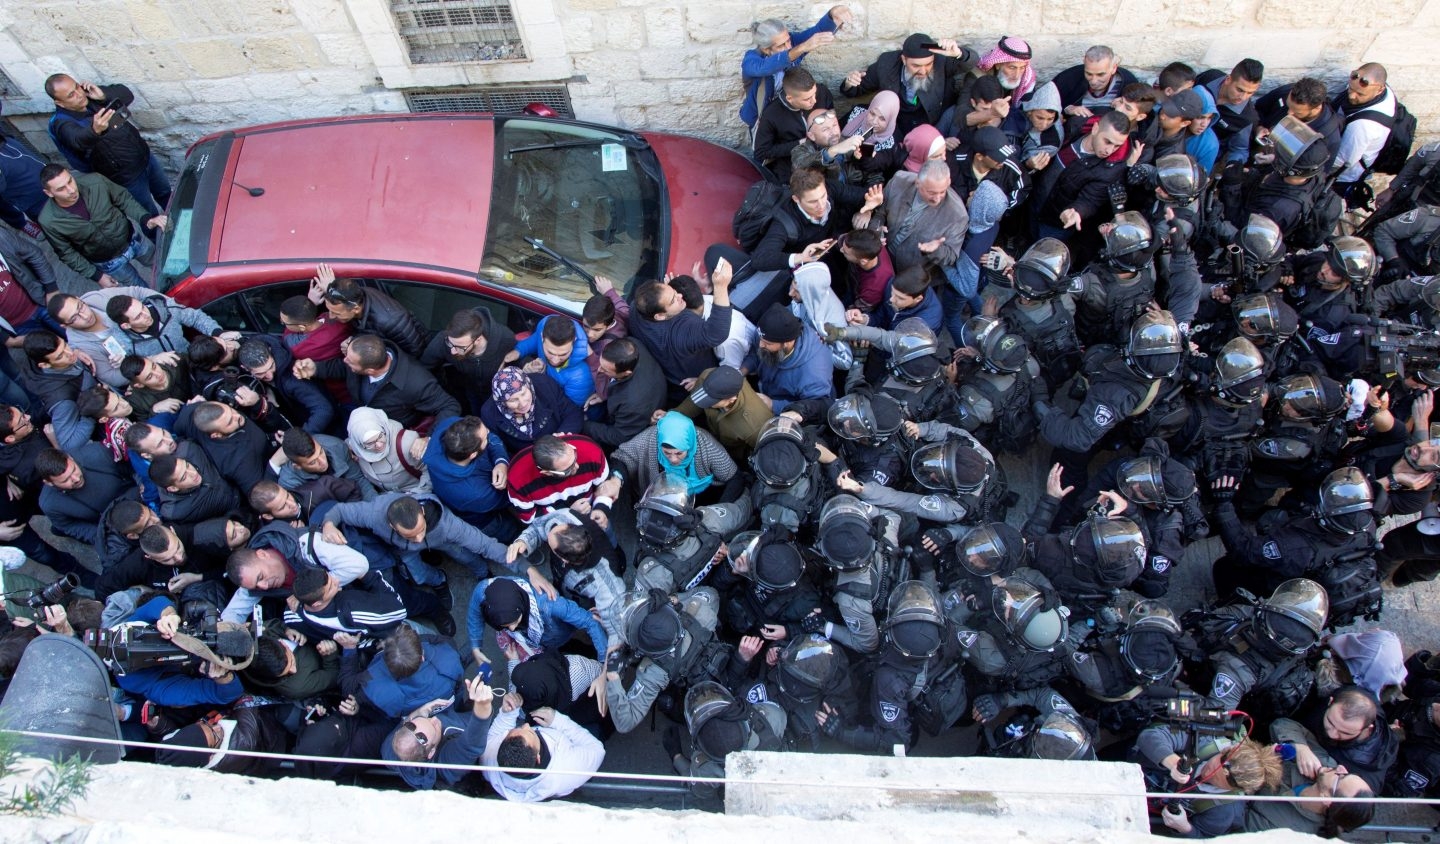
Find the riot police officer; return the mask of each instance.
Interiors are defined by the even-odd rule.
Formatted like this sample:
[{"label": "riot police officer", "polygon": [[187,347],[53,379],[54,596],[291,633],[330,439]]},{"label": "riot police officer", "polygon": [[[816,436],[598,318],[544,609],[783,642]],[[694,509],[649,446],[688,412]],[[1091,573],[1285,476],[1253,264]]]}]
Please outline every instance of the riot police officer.
[{"label": "riot police officer", "polygon": [[994,587],[988,610],[970,610],[965,604],[947,605],[948,616],[960,624],[956,636],[962,658],[979,679],[981,688],[988,692],[1030,689],[1047,685],[1063,673],[1064,665],[1074,647],[1069,638],[1069,609],[1059,604],[1052,590],[1046,590],[1029,581],[1011,577]]},{"label": "riot police officer", "polygon": [[1080,363],[1081,349],[1075,326],[1075,304],[1069,293],[1070,254],[1067,246],[1055,238],[1042,238],[1029,247],[1012,268],[1014,294],[1001,307],[999,313],[1010,329],[1024,337],[1028,348],[1039,363],[1050,389],[1056,389],[1073,375]]},{"label": "riot police officer", "polygon": [[718,568],[715,583],[722,596],[722,618],[731,632],[741,635],[759,635],[768,640],[778,640],[799,635],[801,621],[820,607],[820,595],[805,573],[805,562],[798,548],[790,541],[773,537],[762,531],[746,531],[734,537],[729,544],[728,565]]},{"label": "riot police officer", "polygon": [[663,472],[650,485],[637,505],[636,524],[639,541],[638,560],[634,582],[637,589],[657,588],[669,593],[688,591],[700,585],[724,556],[724,538],[746,527],[752,514],[750,498],[743,497],[732,503],[697,506],[685,483]]},{"label": "riot police officer", "polygon": [[1329,190],[1324,174],[1335,151],[1328,149],[1323,136],[1294,118],[1286,117],[1276,125],[1269,136],[1274,142],[1275,159],[1270,173],[1266,174],[1244,200],[1227,209],[1227,217],[1238,226],[1253,213],[1273,220],[1292,249],[1312,249],[1318,247],[1329,232],[1330,224],[1339,218],[1343,207]]},{"label": "riot police officer", "polygon": [[[974,699],[974,719],[981,724],[982,755],[1003,757],[1063,760],[1095,760],[1094,745],[1094,730],[1065,698],[1048,686],[1033,689],[980,695]],[[1001,722],[1001,716],[1008,708],[1017,710],[1008,718]]]},{"label": "riot police officer", "polygon": [[[853,722],[859,711],[859,702],[849,661],[843,649],[822,635],[812,633],[790,639],[777,653],[778,645],[772,645],[766,656],[760,677],[746,682],[737,693],[753,704],[772,701],[782,706],[786,713],[786,737],[789,744],[812,751],[817,751],[821,732],[817,715],[823,705],[840,713],[842,719]],[[739,654],[748,661],[764,647],[758,636],[741,639]]]},{"label": "riot police officer", "polygon": [[884,377],[872,385],[876,393],[884,393],[900,404],[906,416],[917,421],[929,421],[953,410],[955,399],[954,390],[945,374],[943,357],[948,358],[950,352],[942,350],[940,337],[917,316],[902,320],[891,330],[859,325],[842,326],[826,325],[826,342],[844,341],[865,341],[871,344],[873,355],[875,350],[888,355]]},{"label": "riot police officer", "polygon": [[1374,228],[1372,236],[1377,255],[1384,264],[1378,279],[1383,282],[1393,282],[1414,276],[1430,276],[1440,269],[1440,205],[1428,204],[1411,209],[1400,215],[1384,221]]},{"label": "riot police officer", "polygon": [[1203,393],[1190,393],[1187,398],[1189,409],[1186,425],[1172,440],[1175,454],[1209,483],[1223,475],[1244,476],[1249,468],[1251,440],[1262,429],[1264,405],[1260,400],[1265,391],[1266,367],[1264,358],[1252,342],[1244,337],[1236,337],[1225,344],[1213,358],[1213,372]]},{"label": "riot police officer", "polygon": [[[606,706],[617,731],[627,732],[635,728],[658,701],[673,715],[678,692],[705,680],[724,679],[734,648],[715,638],[720,609],[719,595],[713,588],[703,587],[672,597],[657,589],[627,592],[621,602],[620,621],[623,643],[606,657]],[[667,688],[677,690],[662,699]]]},{"label": "riot police officer", "polygon": [[1126,332],[1134,320],[1146,312],[1150,303],[1156,300],[1156,276],[1153,259],[1159,245],[1150,225],[1138,211],[1125,211],[1116,216],[1113,222],[1102,224],[1100,232],[1105,242],[1100,257],[1072,281],[1070,292],[1075,299],[1077,331],[1082,342],[1088,346],[1103,343]]},{"label": "riot police officer", "polygon": [[1291,340],[1299,328],[1299,316],[1277,291],[1236,298],[1230,306],[1237,334],[1228,336],[1240,336],[1251,341],[1263,357],[1267,376],[1271,380],[1288,377],[1301,371],[1303,363],[1314,359],[1302,341]]},{"label": "riot police officer", "polygon": [[1153,705],[1143,698],[1151,687],[1172,688],[1182,668],[1181,657],[1199,656],[1194,641],[1186,636],[1172,610],[1159,600],[1143,599],[1133,603],[1120,617],[1120,626],[1097,630],[1083,642],[1066,663],[1067,674],[1099,705],[1097,717],[1107,729],[1117,732],[1143,726],[1153,714]]},{"label": "riot police officer", "polygon": [[1318,484],[1332,468],[1347,439],[1344,416],[1348,400],[1347,391],[1340,383],[1324,375],[1302,374],[1282,379],[1271,391],[1271,401],[1266,410],[1267,421],[1262,434],[1251,443],[1252,451],[1250,473],[1235,505],[1249,515],[1255,515],[1278,489]]},{"label": "riot police officer", "polygon": [[1287,289],[1287,297],[1294,306],[1300,319],[1307,327],[1306,335],[1315,353],[1337,377],[1351,375],[1363,364],[1363,342],[1359,331],[1348,326],[1348,318],[1359,311],[1359,291],[1366,287],[1374,277],[1377,264],[1372,247],[1365,240],[1351,236],[1342,236],[1329,239],[1322,250],[1293,259],[1295,283]]},{"label": "riot police officer", "polygon": [[970,432],[990,449],[1019,454],[1032,444],[1036,423],[1030,405],[1030,383],[1040,375],[1039,363],[1031,356],[1022,336],[1008,331],[1003,321],[996,317],[976,316],[965,322],[956,355],[958,403],[956,407],[959,426]]},{"label": "riot police officer", "polygon": [[[780,705],[772,701],[753,703],[736,696],[719,682],[706,681],[694,685],[686,694],[684,708],[691,748],[689,755],[678,753],[678,743],[671,742],[669,747],[676,770],[683,776],[724,778],[725,758],[729,753],[743,751],[780,751],[785,749],[786,713]],[[692,783],[691,792],[701,797],[713,796],[719,787],[707,783]]]},{"label": "riot police officer", "polygon": [[1440,326],[1440,276],[1412,276],[1393,281],[1372,291],[1367,308],[1373,314],[1402,321],[1418,327],[1434,329]]},{"label": "riot police officer", "polygon": [[819,468],[821,453],[812,434],[790,415],[780,415],[768,420],[762,427],[749,461],[756,480],[750,495],[754,511],[759,516],[761,528],[794,536],[811,525],[820,496],[821,480]]},{"label": "riot police officer", "polygon": [[895,584],[911,579],[908,562],[899,545],[900,515],[864,502],[848,494],[839,494],[827,501],[821,511],[815,549],[835,578],[827,589],[843,623],[837,624],[823,616],[804,619],[804,625],[857,653],[872,653],[880,647],[879,610],[886,606],[890,588]]},{"label": "riot police officer", "polygon": [[847,474],[837,478],[837,487],[869,503],[932,522],[950,523],[982,519],[1003,518],[1003,509],[1008,490],[1004,477],[988,450],[966,431],[937,421],[917,425],[910,423],[910,433],[925,443],[915,449],[910,458],[911,475],[926,492],[908,492],[872,483],[860,483]]},{"label": "riot police officer", "polygon": [[836,439],[834,451],[839,459],[833,465],[833,471],[837,474],[847,471],[859,482],[892,485],[904,476],[906,456],[903,440],[897,435],[905,419],[902,407],[891,397],[882,393],[851,392],[833,403],[827,412],[827,422]]},{"label": "riot police officer", "polygon": [[[1207,264],[1208,295],[1201,298],[1200,315],[1203,320],[1223,328],[1229,316],[1226,306],[1241,298],[1271,292],[1280,282],[1286,269],[1285,261],[1287,254],[1282,233],[1278,225],[1268,217],[1252,213],[1237,233],[1233,243],[1226,243]],[[1221,331],[1220,342],[1229,337]]]}]

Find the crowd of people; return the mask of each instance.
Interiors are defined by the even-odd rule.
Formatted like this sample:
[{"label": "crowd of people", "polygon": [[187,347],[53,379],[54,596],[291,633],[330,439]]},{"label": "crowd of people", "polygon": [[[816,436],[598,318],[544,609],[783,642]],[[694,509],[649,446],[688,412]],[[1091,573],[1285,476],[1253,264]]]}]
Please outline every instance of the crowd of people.
[{"label": "crowd of people", "polygon": [[[11,200],[19,232],[0,228],[0,315],[22,363],[0,358],[0,455],[10,480],[4,539],[78,591],[0,638],[0,674],[8,678],[41,628],[111,644],[121,635],[197,657],[153,662],[106,647],[122,731],[162,743],[156,762],[254,774],[274,766],[229,750],[293,751],[298,774],[336,778],[344,768],[312,757],[391,761],[411,788],[467,787],[463,771],[423,763],[502,765],[483,777],[505,799],[533,801],[570,794],[603,762],[606,740],[663,713],[662,745],[679,773],[719,777],[731,751],[883,751],[973,726],[987,755],[1138,760],[1155,792],[1154,826],[1191,838],[1281,826],[1333,836],[1370,820],[1375,795],[1436,797],[1440,770],[1440,661],[1379,627],[1385,593],[1440,574],[1440,543],[1426,518],[1377,536],[1379,522],[1430,508],[1440,451],[1430,420],[1440,373],[1437,145],[1410,152],[1406,114],[1377,64],[1360,66],[1335,98],[1311,77],[1268,90],[1259,60],[1202,72],[1178,62],[1142,83],[1103,45],[1043,83],[1024,39],[1006,36],[984,54],[918,32],[842,80],[838,100],[800,64],[852,18],[838,5],[803,33],[764,20],[742,65],[755,159],[771,172],[735,214],[737,244],[716,244],[688,275],[597,283],[578,317],[554,313],[521,338],[476,308],[433,333],[384,291],[318,266],[308,292],[279,304],[282,335],[241,333],[144,285],[130,261],[151,255],[147,233],[168,224],[138,133],[114,134],[129,92],[52,76],[56,137],[70,164],[41,166],[39,208]],[[1216,533],[1215,603],[1181,614],[1166,602],[1172,574],[1193,542]],[[1031,512],[1018,513],[998,453],[1052,467]],[[33,515],[96,550],[98,571],[45,541],[28,523]],[[1338,232],[1342,210],[1380,204],[1359,235]],[[1387,167],[1399,174],[1378,198],[1368,178]],[[1213,794],[1292,795],[1248,806]],[[463,569],[477,580],[469,595],[451,585]]]}]

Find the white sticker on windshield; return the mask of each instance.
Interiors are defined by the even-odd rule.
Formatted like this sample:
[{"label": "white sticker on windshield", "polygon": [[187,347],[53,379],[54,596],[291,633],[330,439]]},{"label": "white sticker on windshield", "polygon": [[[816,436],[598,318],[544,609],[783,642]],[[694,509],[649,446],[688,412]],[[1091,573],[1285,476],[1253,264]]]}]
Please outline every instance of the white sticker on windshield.
[{"label": "white sticker on windshield", "polygon": [[608,143],[601,146],[602,168],[603,172],[623,171],[627,169],[627,159],[625,147],[620,144]]}]

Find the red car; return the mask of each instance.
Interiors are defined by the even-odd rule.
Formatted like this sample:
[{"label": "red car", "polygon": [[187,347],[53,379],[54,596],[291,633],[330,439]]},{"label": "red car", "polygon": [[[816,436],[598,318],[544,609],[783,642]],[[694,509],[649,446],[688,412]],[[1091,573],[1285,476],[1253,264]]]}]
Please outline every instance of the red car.
[{"label": "red car", "polygon": [[707,141],[660,133],[638,133],[568,120],[523,115],[404,114],[330,118],[265,125],[206,136],[191,147],[168,210],[171,223],[160,244],[154,285],[188,306],[202,306],[223,324],[252,330],[279,331],[279,302],[305,292],[318,262],[330,263],[337,275],[364,279],[403,301],[430,329],[442,329],[457,310],[481,305],[515,331],[529,331],[539,317],[556,311],[576,315],[592,292],[589,275],[606,275],[620,288],[670,271],[687,272],[711,242],[733,242],[730,221],[746,190],[761,174],[747,158]]}]

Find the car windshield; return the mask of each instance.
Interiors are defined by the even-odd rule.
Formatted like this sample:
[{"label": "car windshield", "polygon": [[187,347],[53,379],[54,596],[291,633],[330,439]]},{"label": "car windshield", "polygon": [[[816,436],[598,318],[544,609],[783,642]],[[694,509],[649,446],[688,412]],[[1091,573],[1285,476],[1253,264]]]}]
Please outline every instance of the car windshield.
[{"label": "car windshield", "polygon": [[168,207],[169,223],[161,238],[158,251],[159,263],[156,272],[155,289],[165,291],[189,274],[192,239],[192,229],[202,175],[211,162],[223,163],[222,158],[213,155],[220,141],[216,139],[199,145],[188,155]]},{"label": "car windshield", "polygon": [[497,121],[496,157],[488,237],[480,275],[527,291],[562,308],[577,312],[592,292],[589,280],[556,255],[593,275],[605,275],[624,291],[635,279],[658,278],[663,236],[662,189],[657,158],[641,138],[601,128],[542,120],[516,119]]}]

